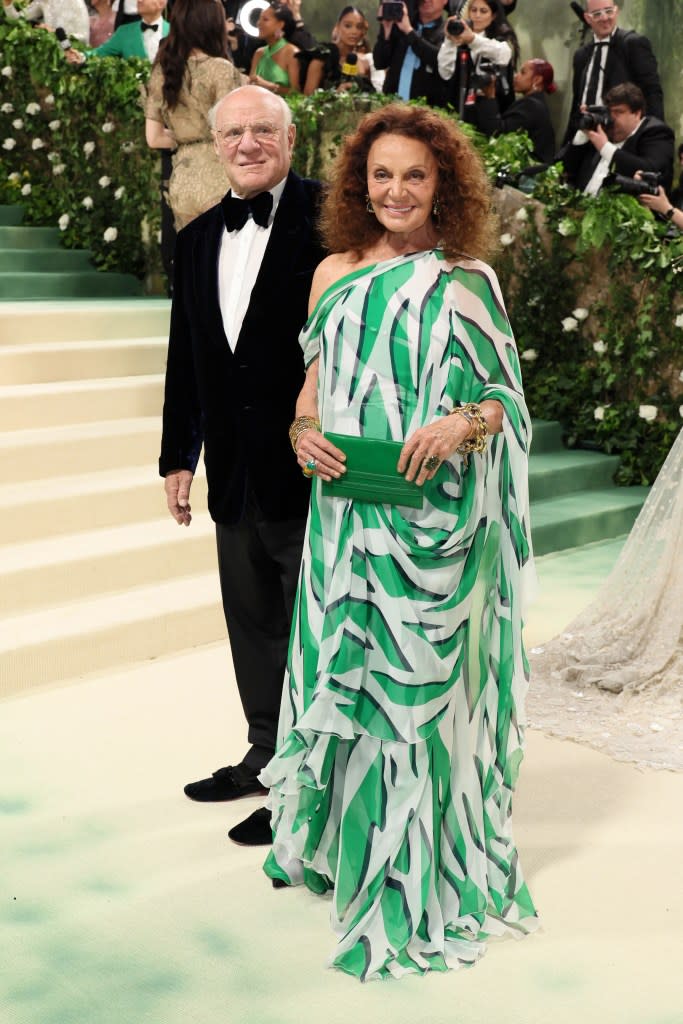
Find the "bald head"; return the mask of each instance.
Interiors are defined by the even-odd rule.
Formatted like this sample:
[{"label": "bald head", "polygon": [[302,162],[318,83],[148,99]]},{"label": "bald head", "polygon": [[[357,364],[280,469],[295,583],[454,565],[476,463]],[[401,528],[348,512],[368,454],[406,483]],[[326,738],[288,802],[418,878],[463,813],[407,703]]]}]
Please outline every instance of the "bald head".
[{"label": "bald head", "polygon": [[279,96],[260,86],[248,84],[235,89],[217,102],[210,110],[208,115],[210,127],[214,130],[217,126],[219,113],[226,104],[227,115],[234,107],[260,101],[266,104],[272,103],[272,113],[283,119],[283,127],[288,127],[292,122],[291,110],[286,102]]}]

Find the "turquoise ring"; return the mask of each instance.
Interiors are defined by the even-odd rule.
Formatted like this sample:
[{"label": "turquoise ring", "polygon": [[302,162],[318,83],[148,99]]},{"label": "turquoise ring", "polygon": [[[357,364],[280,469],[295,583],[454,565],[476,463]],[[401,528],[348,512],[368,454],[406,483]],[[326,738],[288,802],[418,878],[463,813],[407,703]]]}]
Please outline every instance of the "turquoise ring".
[{"label": "turquoise ring", "polygon": [[307,461],[305,465],[305,468],[310,471],[315,471],[316,467],[316,460],[312,458]]}]

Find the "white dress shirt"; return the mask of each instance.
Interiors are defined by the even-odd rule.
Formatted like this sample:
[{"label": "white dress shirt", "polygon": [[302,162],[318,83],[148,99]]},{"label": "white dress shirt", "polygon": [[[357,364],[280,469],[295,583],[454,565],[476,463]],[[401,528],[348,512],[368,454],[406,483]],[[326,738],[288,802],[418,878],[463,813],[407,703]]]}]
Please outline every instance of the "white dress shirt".
[{"label": "white dress shirt", "polygon": [[142,26],[145,22],[141,22],[142,39],[145,50],[150,63],[153,63],[156,57],[162,37],[163,18],[161,16],[155,21],[149,24],[158,26],[155,31],[147,30],[143,31]]},{"label": "white dress shirt", "polygon": [[[224,229],[221,243],[218,268],[219,300],[224,329],[230,347],[234,351],[270,236],[276,211],[286,183],[286,178],[270,190],[273,197],[273,206],[267,227],[258,226],[250,215],[242,229],[230,231]],[[232,194],[240,197],[234,189]]]},{"label": "white dress shirt", "polygon": [[[507,66],[513,58],[513,51],[507,41],[489,38],[483,32],[475,35],[469,46],[472,61],[476,65],[480,57],[487,57],[495,64],[501,66]],[[437,64],[440,77],[447,81],[451,79],[454,73],[459,46],[458,39],[446,34],[437,54]]]}]

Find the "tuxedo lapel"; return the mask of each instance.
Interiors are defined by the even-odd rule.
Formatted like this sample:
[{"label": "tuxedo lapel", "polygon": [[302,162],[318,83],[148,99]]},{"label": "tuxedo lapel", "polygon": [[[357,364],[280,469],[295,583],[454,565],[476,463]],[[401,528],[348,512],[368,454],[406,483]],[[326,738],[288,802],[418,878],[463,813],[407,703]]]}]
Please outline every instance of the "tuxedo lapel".
[{"label": "tuxedo lapel", "polygon": [[219,256],[224,227],[222,212],[219,204],[211,212],[211,218],[206,228],[201,234],[196,236],[193,252],[194,293],[203,300],[198,304],[205,323],[207,335],[213,344],[225,349],[232,356],[232,352],[225,333],[220,305],[219,286]]}]

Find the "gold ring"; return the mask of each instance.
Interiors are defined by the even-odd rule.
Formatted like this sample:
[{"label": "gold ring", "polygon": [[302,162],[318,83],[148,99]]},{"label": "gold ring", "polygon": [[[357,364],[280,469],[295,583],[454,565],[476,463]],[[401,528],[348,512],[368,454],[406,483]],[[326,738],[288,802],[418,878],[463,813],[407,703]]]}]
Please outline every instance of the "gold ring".
[{"label": "gold ring", "polygon": [[436,455],[430,455],[424,462],[424,468],[431,472],[432,471],[437,469],[441,463],[442,460]]},{"label": "gold ring", "polygon": [[315,474],[315,470],[309,469],[306,467],[302,469],[302,471],[303,475],[307,478],[312,478]]}]

